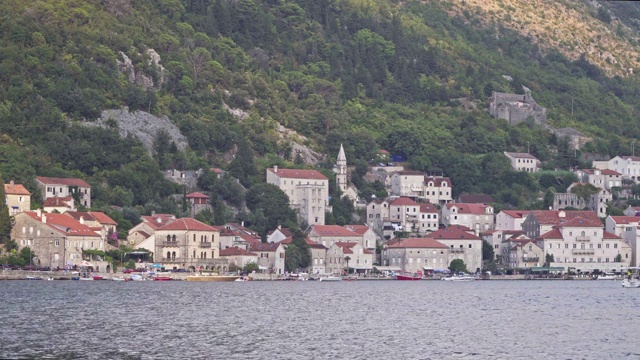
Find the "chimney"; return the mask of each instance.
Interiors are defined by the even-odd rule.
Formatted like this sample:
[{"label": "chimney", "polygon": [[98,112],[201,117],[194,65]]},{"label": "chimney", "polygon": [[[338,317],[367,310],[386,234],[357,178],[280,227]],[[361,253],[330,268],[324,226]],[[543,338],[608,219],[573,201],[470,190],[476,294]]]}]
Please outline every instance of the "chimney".
[{"label": "chimney", "polygon": [[151,212],[151,216],[155,216],[155,210],[152,210]]},{"label": "chimney", "polygon": [[274,173],[277,173],[278,169],[278,166],[276,165],[273,166]]},{"label": "chimney", "polygon": [[82,216],[81,215],[79,220],[80,224],[84,225],[84,217]]},{"label": "chimney", "polygon": [[242,227],[244,227],[244,221],[242,221],[241,224]]},{"label": "chimney", "polygon": [[15,185],[14,184],[14,180],[11,180],[10,183],[11,186]]},{"label": "chimney", "polygon": [[45,214],[42,214],[41,220],[42,218],[42,223],[46,224],[47,223],[47,219]]},{"label": "chimney", "polygon": [[39,217],[43,216],[42,215],[42,213],[41,209],[37,209],[36,211],[36,215]]}]

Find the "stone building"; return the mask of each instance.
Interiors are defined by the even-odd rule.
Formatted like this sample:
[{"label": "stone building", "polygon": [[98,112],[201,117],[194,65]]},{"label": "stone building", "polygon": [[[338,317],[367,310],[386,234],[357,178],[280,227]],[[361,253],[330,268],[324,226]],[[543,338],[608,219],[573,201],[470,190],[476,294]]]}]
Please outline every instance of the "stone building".
[{"label": "stone building", "polygon": [[323,174],[316,170],[286,169],[279,169],[277,165],[266,170],[266,182],[277,186],[289,197],[290,207],[296,211],[300,219],[311,225],[315,224],[324,225],[325,221],[325,212],[331,212],[332,208],[329,204],[329,197],[328,180]]},{"label": "stone building", "polygon": [[5,195],[6,197],[6,202],[10,215],[15,215],[21,212],[30,210],[31,202],[30,198],[31,194],[23,185],[19,184],[15,184],[12,179],[9,184],[4,184]]},{"label": "stone building", "polygon": [[525,94],[523,95],[495,92],[492,93],[490,107],[489,111],[492,116],[506,120],[511,125],[515,125],[521,122],[531,119],[534,123],[542,125],[547,124],[546,108],[538,105],[531,95],[530,90],[523,86]]}]

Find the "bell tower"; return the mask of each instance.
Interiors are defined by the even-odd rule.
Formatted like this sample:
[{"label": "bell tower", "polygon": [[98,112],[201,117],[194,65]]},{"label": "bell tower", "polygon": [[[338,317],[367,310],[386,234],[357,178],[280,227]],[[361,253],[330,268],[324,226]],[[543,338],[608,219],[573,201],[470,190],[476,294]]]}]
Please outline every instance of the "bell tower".
[{"label": "bell tower", "polygon": [[337,159],[337,164],[336,181],[337,185],[344,194],[347,189],[347,162],[344,150],[342,144],[341,144],[339,152]]}]

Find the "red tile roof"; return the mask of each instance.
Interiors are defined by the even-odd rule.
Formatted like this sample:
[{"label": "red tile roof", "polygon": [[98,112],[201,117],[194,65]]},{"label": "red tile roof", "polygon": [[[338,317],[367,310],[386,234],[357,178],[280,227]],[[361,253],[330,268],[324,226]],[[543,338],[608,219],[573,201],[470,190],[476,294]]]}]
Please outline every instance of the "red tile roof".
[{"label": "red tile roof", "polygon": [[406,197],[399,197],[391,202],[390,205],[393,206],[418,206],[418,203],[411,199]]},{"label": "red tile roof", "polygon": [[289,169],[282,169],[278,168],[276,173],[272,167],[267,170],[271,172],[282,178],[305,179],[328,180],[323,174],[316,170]]},{"label": "red tile roof", "polygon": [[209,225],[203,223],[192,218],[181,218],[173,221],[157,229],[159,231],[173,230],[196,231],[219,231],[218,229]]},{"label": "red tile roof", "polygon": [[363,225],[357,224],[356,225],[350,224],[352,225],[345,225],[344,227],[358,234],[363,235],[370,229],[367,225]]},{"label": "red tile roof", "polygon": [[458,197],[458,201],[461,203],[482,203],[486,204],[490,203],[494,203],[496,201],[490,195],[478,194],[463,194]]},{"label": "red tile roof", "polygon": [[276,229],[267,233],[267,236],[269,236],[273,234],[277,231],[281,232],[285,237],[291,237],[292,235],[291,231],[287,228],[278,228],[280,229]]},{"label": "red tile roof", "polygon": [[464,226],[458,225],[453,225],[446,228],[438,230],[427,235],[428,238],[438,239],[457,240],[481,240],[481,238],[473,234],[469,233],[470,229]]},{"label": "red tile roof", "polygon": [[45,200],[43,206],[44,207],[68,207],[70,202],[74,199],[71,197],[50,197],[46,199]]},{"label": "red tile roof", "polygon": [[502,210],[501,212],[513,218],[518,219],[525,218],[530,212],[531,214],[531,210]]},{"label": "red tile roof", "polygon": [[384,154],[389,154],[389,153],[388,151],[384,149],[381,149],[380,148],[379,153]]},{"label": "red tile roof", "polygon": [[623,156],[622,158],[626,160],[639,161],[640,161],[640,157],[630,156]]},{"label": "red tile roof", "polygon": [[109,225],[117,225],[117,222],[116,222],[103,212],[96,212],[92,211],[90,212],[89,212],[98,222],[104,225],[106,224]]},{"label": "red tile roof", "polygon": [[434,239],[430,238],[406,238],[404,239],[397,239],[400,240],[390,244],[388,242],[388,248],[438,248],[447,249],[448,247]]},{"label": "red tile roof", "polygon": [[4,184],[4,188],[6,196],[7,195],[27,195],[27,196],[31,195],[30,193],[23,185],[10,183],[11,184]]},{"label": "red tile roof", "polygon": [[450,209],[454,206],[458,208],[458,213],[465,214],[486,214],[485,211],[487,207],[487,205],[483,204],[474,204],[454,203],[449,203],[445,204],[448,209]]},{"label": "red tile roof", "polygon": [[[602,175],[610,175],[621,176],[622,174],[616,171],[608,169],[598,169],[600,170]],[[599,170],[597,169],[581,169],[583,172],[590,175],[595,173],[595,170]]]},{"label": "red tile roof", "polygon": [[261,243],[252,243],[248,246],[250,251],[263,252],[274,252],[282,245],[279,243],[265,243],[259,242]]},{"label": "red tile roof", "polygon": [[69,216],[63,214],[49,213],[43,213],[39,216],[34,212],[29,211],[23,213],[40,222],[46,221],[46,225],[64,233],[68,236],[86,236],[99,237],[99,235],[88,226],[81,223]]},{"label": "red tile roof", "polygon": [[222,170],[218,168],[210,168],[210,171],[217,174],[221,174],[222,172]]},{"label": "red tile roof", "polygon": [[420,213],[439,213],[439,210],[432,204],[420,204]]},{"label": "red tile roof", "polygon": [[241,248],[237,247],[229,247],[231,248],[221,249],[219,255],[222,256],[257,256],[257,254],[253,253]]},{"label": "red tile roof", "polygon": [[171,222],[175,220],[175,216],[172,214],[155,214],[148,216],[141,216],[142,220],[150,227],[154,230]]},{"label": "red tile roof", "polygon": [[208,198],[210,197],[202,193],[198,192],[194,192],[187,195],[186,194],[186,198]]},{"label": "red tile roof", "polygon": [[508,152],[504,153],[514,158],[518,158],[533,159],[538,160],[536,157],[530,154],[526,153]]},{"label": "red tile roof", "polygon": [[539,239],[563,239],[563,236],[559,229],[555,228],[550,231],[546,233],[539,236]]},{"label": "red tile roof", "polygon": [[611,216],[611,219],[617,224],[625,224],[636,223],[640,222],[640,216]]},{"label": "red tile roof", "polygon": [[362,236],[350,230],[338,225],[313,225],[311,232],[315,232],[318,236],[339,237],[360,237]]},{"label": "red tile roof", "polygon": [[603,233],[603,239],[622,239],[621,237],[609,232],[605,231]]},{"label": "red tile roof", "polygon": [[94,221],[96,220],[94,216],[87,212],[69,211],[68,211],[64,214],[73,217],[74,219],[79,221],[81,217],[86,221]]},{"label": "red tile roof", "polygon": [[[559,210],[532,210],[531,213],[537,220],[540,224],[549,225],[556,225],[569,220],[575,217],[580,217],[597,221],[600,221],[596,213],[592,211],[579,211]],[[565,212],[565,217],[561,218],[559,215],[561,211]]]},{"label": "red tile roof", "polygon": [[603,226],[602,222],[599,220],[590,219],[586,219],[581,217],[575,217],[558,225],[555,226],[558,227],[595,227],[602,228]]},{"label": "red tile roof", "polygon": [[435,187],[442,187],[442,183],[446,182],[447,183],[447,187],[451,187],[451,182],[449,178],[447,177],[433,177],[425,176],[424,181],[425,186],[428,186],[429,181],[433,181]]},{"label": "red tile roof", "polygon": [[54,185],[75,186],[87,188],[90,188],[90,185],[83,180],[78,178],[63,178],[41,177],[39,176],[35,179],[45,185]]}]

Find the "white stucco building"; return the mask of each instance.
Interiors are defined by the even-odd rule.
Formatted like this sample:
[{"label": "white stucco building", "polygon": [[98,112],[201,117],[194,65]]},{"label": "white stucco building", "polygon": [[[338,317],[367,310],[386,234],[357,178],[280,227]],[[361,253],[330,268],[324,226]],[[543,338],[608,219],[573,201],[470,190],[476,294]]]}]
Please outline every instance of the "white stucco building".
[{"label": "white stucco building", "polygon": [[266,169],[266,182],[278,186],[289,198],[291,208],[296,211],[300,219],[310,225],[315,224],[323,225],[325,222],[325,212],[331,211],[329,204],[329,197],[328,180],[323,174],[316,170],[284,169],[280,169],[276,166]]},{"label": "white stucco building", "polygon": [[516,171],[535,172],[539,170],[540,165],[540,161],[534,156],[530,154],[526,153],[504,152],[504,154],[510,161],[512,166]]}]

